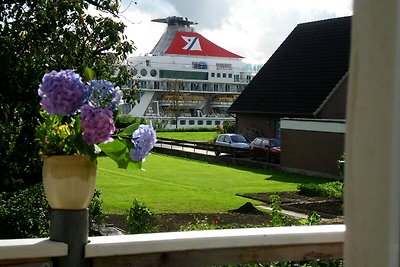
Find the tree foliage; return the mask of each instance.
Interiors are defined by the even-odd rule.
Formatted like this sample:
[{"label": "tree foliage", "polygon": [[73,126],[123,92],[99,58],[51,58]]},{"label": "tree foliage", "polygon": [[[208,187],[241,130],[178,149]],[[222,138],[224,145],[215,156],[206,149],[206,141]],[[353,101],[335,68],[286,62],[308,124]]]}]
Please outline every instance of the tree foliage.
[{"label": "tree foliage", "polygon": [[37,94],[38,86],[43,75],[51,70],[74,69],[79,73],[83,74],[86,67],[91,68],[96,74],[97,78],[109,79],[119,85],[125,84],[130,75],[125,66],[117,64],[124,61],[128,55],[134,48],[133,44],[124,34],[125,25],[118,20],[119,10],[119,0],[59,0],[55,1],[41,0],[3,0],[0,6],[0,128],[2,135],[0,142],[0,190],[15,190],[18,183],[32,184],[40,179],[40,161],[37,155],[38,148],[34,141],[34,133],[39,117],[39,98]]}]

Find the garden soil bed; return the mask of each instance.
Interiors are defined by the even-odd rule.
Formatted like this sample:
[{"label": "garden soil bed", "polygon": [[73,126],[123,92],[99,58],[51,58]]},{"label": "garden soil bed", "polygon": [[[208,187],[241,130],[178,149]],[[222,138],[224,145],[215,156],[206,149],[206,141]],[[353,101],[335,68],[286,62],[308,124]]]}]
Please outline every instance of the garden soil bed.
[{"label": "garden soil bed", "polygon": [[[205,221],[209,224],[214,224],[219,226],[226,225],[230,225],[245,226],[267,224],[270,220],[270,215],[264,212],[261,212],[253,207],[250,203],[246,204],[234,210],[225,213],[209,214],[196,213],[164,214],[157,214],[155,217],[156,231],[160,232],[179,231],[181,228],[197,222]],[[279,195],[281,200],[281,205],[284,210],[294,211],[299,213],[308,214],[314,211],[320,214],[322,218],[322,223],[328,224],[335,223],[343,223],[343,204],[341,199],[324,198],[316,197],[308,197],[300,195],[295,192],[282,192],[280,193],[258,193],[244,194],[239,196],[246,198],[261,201],[267,206],[270,202],[269,197],[273,194]],[[128,229],[128,225],[126,221],[126,215],[107,215],[106,222],[107,224],[121,229],[126,232]]]}]

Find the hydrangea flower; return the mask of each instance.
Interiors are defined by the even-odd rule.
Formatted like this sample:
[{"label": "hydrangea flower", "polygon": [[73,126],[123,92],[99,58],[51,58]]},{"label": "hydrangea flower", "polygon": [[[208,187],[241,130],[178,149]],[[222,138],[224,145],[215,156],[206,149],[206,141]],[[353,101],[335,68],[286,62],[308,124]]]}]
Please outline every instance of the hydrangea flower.
[{"label": "hydrangea flower", "polygon": [[149,125],[145,125],[141,124],[138,128],[132,135],[132,143],[134,144],[135,148],[131,149],[130,152],[130,156],[133,161],[143,161],[145,158],[150,152],[154,145],[157,140],[156,139],[156,134],[151,124]]},{"label": "hydrangea flower", "polygon": [[89,91],[83,83],[80,76],[72,70],[63,70],[59,72],[53,71],[44,75],[38,90],[38,95],[42,98],[40,103],[47,113],[57,115],[67,115],[76,113],[87,99],[89,95]]},{"label": "hydrangea flower", "polygon": [[110,109],[106,108],[97,108],[86,104],[81,109],[81,125],[84,133],[83,140],[88,144],[95,144],[103,142],[107,142],[112,141],[111,134],[115,133],[115,127],[113,119],[113,115]]},{"label": "hydrangea flower", "polygon": [[90,96],[89,102],[95,107],[108,108],[112,110],[118,110],[118,106],[124,102],[122,100],[123,94],[119,87],[115,87],[112,83],[106,80],[93,80],[88,83],[88,89],[91,93],[91,98]]}]

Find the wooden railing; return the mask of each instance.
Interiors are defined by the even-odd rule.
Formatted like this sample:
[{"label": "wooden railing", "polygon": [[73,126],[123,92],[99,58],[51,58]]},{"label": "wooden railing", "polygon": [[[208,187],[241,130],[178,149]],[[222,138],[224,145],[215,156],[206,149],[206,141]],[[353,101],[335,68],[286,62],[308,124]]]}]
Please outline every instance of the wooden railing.
[{"label": "wooden railing", "polygon": [[[230,264],[257,263],[264,263],[278,261],[294,261],[318,259],[337,259],[343,257],[343,247],[345,231],[345,225],[326,225],[324,226],[310,226],[217,230],[163,233],[99,237],[90,237],[89,242],[85,247],[84,255],[94,267],[112,266],[116,267],[123,266],[204,266]],[[0,265],[5,265],[17,262],[23,266],[51,266],[38,264],[48,262],[51,257],[65,256],[67,252],[67,245],[59,242],[54,242],[47,239],[21,239],[17,240],[0,240]]]}]

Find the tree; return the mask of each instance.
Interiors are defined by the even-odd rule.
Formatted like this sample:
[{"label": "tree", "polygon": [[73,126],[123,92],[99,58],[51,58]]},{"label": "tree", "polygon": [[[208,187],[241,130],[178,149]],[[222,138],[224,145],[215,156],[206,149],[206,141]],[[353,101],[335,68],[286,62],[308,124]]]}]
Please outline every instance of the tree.
[{"label": "tree", "polygon": [[[130,74],[124,66],[119,67],[118,75],[114,77],[116,65],[124,61],[128,55],[134,48],[133,43],[123,34],[125,26],[122,22],[116,21],[119,14],[119,0],[59,0],[55,1],[41,0],[3,0],[0,6],[0,130],[2,134],[0,141],[0,189],[5,190],[14,190],[20,184],[33,184],[41,179],[41,167],[40,160],[37,155],[38,148],[34,141],[34,132],[38,121],[39,99],[37,92],[38,86],[43,75],[52,70],[73,69],[82,74],[86,67],[91,68],[96,74],[96,78],[108,79],[114,81],[118,85],[125,84]],[[103,15],[93,15],[88,12],[89,7],[93,7]]]},{"label": "tree", "polygon": [[185,112],[190,112],[188,105],[196,100],[193,95],[183,92],[184,88],[183,82],[178,80],[172,80],[167,82],[167,89],[163,99],[169,101],[169,106],[165,108],[165,112],[174,120],[176,128],[178,128],[178,118]]}]

